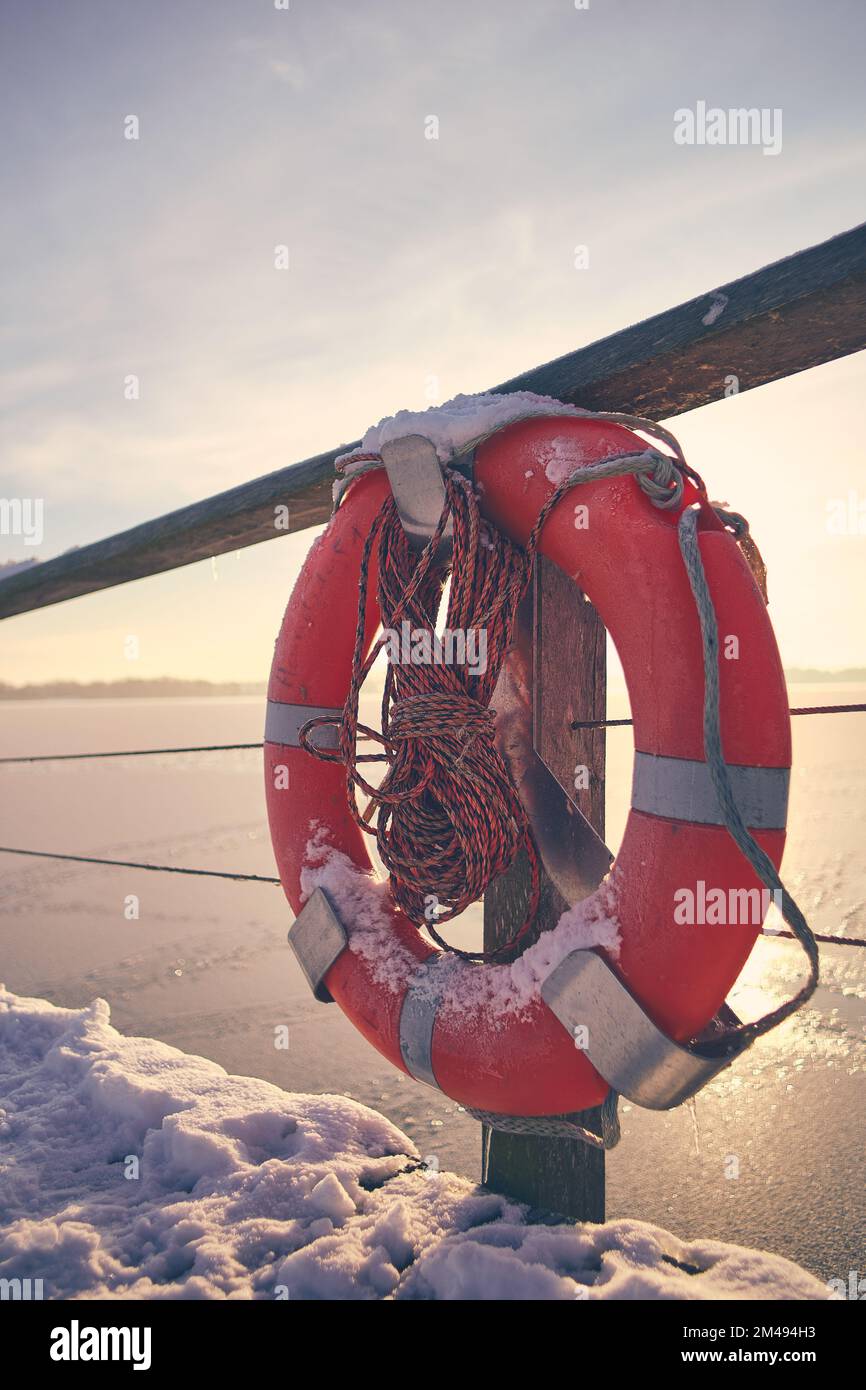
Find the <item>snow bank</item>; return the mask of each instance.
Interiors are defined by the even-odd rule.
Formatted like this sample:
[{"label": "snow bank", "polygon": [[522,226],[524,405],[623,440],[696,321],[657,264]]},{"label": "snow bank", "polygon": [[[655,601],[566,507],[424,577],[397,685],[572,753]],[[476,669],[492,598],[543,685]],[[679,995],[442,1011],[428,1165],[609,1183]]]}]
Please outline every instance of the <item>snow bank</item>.
[{"label": "snow bank", "polygon": [[825,1299],[829,1292],[814,1278],[783,1258],[709,1241],[688,1243],[645,1223],[621,1220],[598,1226],[528,1224],[525,1210],[450,1174],[427,1171],[410,1140],[380,1115],[344,1097],[291,1095],[266,1082],[228,1075],[215,1064],[151,1040],[121,1037],[111,1026],[105,1001],[74,1011],[0,989],[0,1278],[42,1279],[46,1298],[541,1299]]},{"label": "snow bank", "polygon": [[[446,462],[491,432],[519,419],[534,415],[586,415],[587,411],[555,399],[524,391],[507,394],[459,394],[444,404],[417,412],[402,410],[372,426],[365,432],[360,449],[344,456],[338,462],[351,459],[354,452],[379,453],[383,444],[410,434],[421,434],[433,443],[442,462]],[[573,471],[573,460],[568,471]]]}]

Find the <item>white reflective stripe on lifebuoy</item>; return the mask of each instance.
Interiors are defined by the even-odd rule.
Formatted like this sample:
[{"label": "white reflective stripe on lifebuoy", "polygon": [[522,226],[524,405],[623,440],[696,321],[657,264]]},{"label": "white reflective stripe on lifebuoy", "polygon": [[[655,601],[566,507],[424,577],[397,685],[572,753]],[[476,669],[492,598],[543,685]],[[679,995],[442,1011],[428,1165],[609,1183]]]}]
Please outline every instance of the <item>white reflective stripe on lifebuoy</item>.
[{"label": "white reflective stripe on lifebuoy", "polygon": [[442,957],[423,963],[411,979],[402,1003],[399,1024],[399,1041],[402,1058],[408,1070],[414,1078],[438,1089],[439,1085],[432,1067],[432,1039],[438,1007],[441,1001],[441,989],[435,978],[436,968]]},{"label": "white reflective stripe on lifebuoy", "polygon": [[[707,763],[640,752],[636,750],[631,804],[633,809],[664,818],[699,824],[720,825],[725,823]],[[738,807],[746,825],[753,829],[784,829],[786,825],[790,772],[789,768],[745,766],[728,764],[727,768]]]},{"label": "white reflective stripe on lifebuoy", "polygon": [[[268,700],[267,705],[264,741],[291,747],[299,747],[299,731],[309,720],[322,716],[342,717],[343,710],[287,703]],[[319,749],[337,749],[339,734],[338,725],[322,725],[312,732],[312,741]]]}]

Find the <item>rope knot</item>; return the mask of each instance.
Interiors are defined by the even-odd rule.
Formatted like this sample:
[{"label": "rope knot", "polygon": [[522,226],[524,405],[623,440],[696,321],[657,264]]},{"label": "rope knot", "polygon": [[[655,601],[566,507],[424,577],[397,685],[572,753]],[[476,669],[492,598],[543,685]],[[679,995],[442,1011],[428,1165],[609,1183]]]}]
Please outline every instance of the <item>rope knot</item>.
[{"label": "rope knot", "polygon": [[648,450],[643,457],[647,464],[636,473],[639,486],[655,505],[661,509],[671,509],[679,505],[682,497],[684,485],[683,477],[675,459],[656,450]]},{"label": "rope knot", "polygon": [[373,798],[379,809],[376,831],[379,854],[389,871],[395,900],[410,919],[423,924],[436,936],[434,923],[456,916],[481,895],[491,878],[507,869],[524,841],[526,832],[525,814],[495,742],[495,713],[470,696],[440,689],[394,701],[386,730],[392,754],[386,776]]},{"label": "rope knot", "polygon": [[448,757],[459,756],[466,750],[467,742],[484,736],[492,742],[495,729],[495,713],[470,696],[446,689],[429,691],[395,700],[390,712],[388,732],[389,741],[395,745],[398,741],[423,740],[430,746],[431,751]]}]

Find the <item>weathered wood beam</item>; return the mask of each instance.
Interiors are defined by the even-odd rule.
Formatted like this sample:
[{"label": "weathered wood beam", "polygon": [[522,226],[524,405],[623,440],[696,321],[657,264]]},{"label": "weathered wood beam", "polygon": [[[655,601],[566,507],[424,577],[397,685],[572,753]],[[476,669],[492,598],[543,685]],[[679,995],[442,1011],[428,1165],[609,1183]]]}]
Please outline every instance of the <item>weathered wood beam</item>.
[{"label": "weathered wood beam", "polygon": [[724,397],[727,377],[735,376],[740,393],[866,348],[866,223],[857,227],[520,376],[494,389],[502,391],[528,390],[565,399],[589,409],[628,411],[660,421]]},{"label": "weathered wood beam", "polygon": [[[735,375],[741,392],[866,348],[866,223],[490,389],[505,392],[531,390],[589,408],[634,411],[655,419],[667,418],[723,397],[726,379]],[[285,503],[290,509],[289,530],[302,530],[328,519],[334,458],[353,445],[344,446],[280,470],[107,539],[80,548],[0,580],[0,619],[42,607],[286,534],[275,526],[275,507]]]},{"label": "weathered wood beam", "polygon": [[[114,535],[0,579],[0,619],[179,567],[320,524],[329,517],[335,458],[354,446],[347,445],[275,472]],[[277,527],[275,508],[285,505],[289,510],[289,527]]]}]

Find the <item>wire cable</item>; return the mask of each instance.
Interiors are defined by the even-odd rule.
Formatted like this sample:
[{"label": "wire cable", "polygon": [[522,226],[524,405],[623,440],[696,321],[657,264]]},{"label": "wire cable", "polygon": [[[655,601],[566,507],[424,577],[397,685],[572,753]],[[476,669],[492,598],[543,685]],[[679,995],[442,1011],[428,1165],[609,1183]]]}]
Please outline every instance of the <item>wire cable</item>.
[{"label": "wire cable", "polygon": [[[260,882],[278,885],[281,881],[278,877],[160,865],[87,856],[55,853],[0,846],[0,853],[5,853],[91,864],[133,868],[156,872],[165,872],[201,876],[208,876],[238,881]],[[866,946],[866,939],[816,934],[815,939],[823,944],[854,946]],[[769,938],[796,939],[791,931],[763,930],[762,935]]]},{"label": "wire cable", "polygon": [[260,749],[263,745],[261,741],[254,743],[242,743],[222,745],[189,746],[113,751],[7,757],[0,758],[0,764],[53,762],[58,761],[72,761],[86,759],[99,759],[150,756],[157,755],[239,750]]},{"label": "wire cable", "polygon": [[[844,704],[842,705],[802,707],[789,708],[790,716],[818,715],[857,712],[866,712],[866,704]],[[578,721],[573,721],[570,725],[571,730],[628,726],[632,726],[633,720],[625,719],[613,719]]]},{"label": "wire cable", "polygon": [[156,872],[163,872],[212,877],[237,881],[279,884],[279,877],[191,868],[178,866],[169,866],[130,861],[125,861],[96,857],[50,852],[44,852],[27,849],[0,846],[0,852],[25,856],[137,869]]},{"label": "wire cable", "polygon": [[[263,742],[255,742],[218,745],[204,745],[63,754],[31,755],[0,757],[0,765],[134,757],[222,751],[253,750],[263,748]],[[792,716],[833,714],[837,713],[866,712],[866,704],[845,704],[829,706],[798,707],[788,710]],[[632,726],[632,719],[606,719],[604,720],[576,721],[570,725],[572,730],[626,726]]]}]

